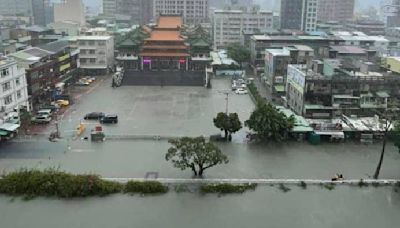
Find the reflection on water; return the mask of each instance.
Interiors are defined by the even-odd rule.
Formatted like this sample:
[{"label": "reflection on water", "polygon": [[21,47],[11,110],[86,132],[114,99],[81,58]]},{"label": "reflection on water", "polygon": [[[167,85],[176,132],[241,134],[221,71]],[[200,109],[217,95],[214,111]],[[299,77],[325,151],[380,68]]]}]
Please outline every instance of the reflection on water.
[{"label": "reflection on water", "polygon": [[231,195],[225,196],[209,195],[205,196],[193,193],[170,193],[166,195],[146,197],[119,195],[102,198],[92,198],[80,200],[56,200],[38,199],[26,202],[19,199],[12,200],[7,197],[0,197],[0,221],[1,227],[23,228],[27,227],[34,228],[64,228],[117,227],[121,228],[130,227],[140,228],[159,227],[173,228],[186,227],[200,228],[209,227],[233,228],[256,227],[302,227],[306,228],[335,227],[343,227],[360,228],[373,227],[390,228],[397,227],[400,222],[400,193],[395,193],[391,187],[364,188],[341,186],[331,191],[315,186],[303,190],[297,186],[287,193],[283,193],[275,187],[265,186],[259,186],[255,192],[249,192],[242,195]]}]

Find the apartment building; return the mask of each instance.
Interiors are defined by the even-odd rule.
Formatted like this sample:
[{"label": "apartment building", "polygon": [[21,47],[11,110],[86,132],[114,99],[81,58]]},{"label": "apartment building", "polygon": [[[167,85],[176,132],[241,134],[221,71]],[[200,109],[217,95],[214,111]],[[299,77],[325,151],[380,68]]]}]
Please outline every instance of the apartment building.
[{"label": "apartment building", "polygon": [[135,24],[139,24],[142,25],[151,22],[153,19],[153,4],[154,0],[103,0],[103,14],[107,17],[113,19],[120,15],[128,17],[131,22]]},{"label": "apartment building", "polygon": [[318,21],[328,22],[331,21],[337,21],[341,22],[352,19],[354,15],[355,1],[356,0],[318,0],[318,14],[317,12],[318,17]]},{"label": "apartment building", "polygon": [[288,64],[302,64],[310,66],[314,57],[314,50],[308,46],[302,45],[292,45],[277,49],[265,49],[265,69],[264,76],[265,83],[267,87],[271,93],[273,100],[279,102],[280,97],[285,95],[285,89]]},{"label": "apartment building", "polygon": [[14,59],[6,57],[0,57],[0,126],[6,122],[10,119],[13,118],[12,114],[17,110],[21,108],[26,108],[29,110],[28,94],[27,87],[27,82],[25,77],[25,73],[24,69],[17,67],[17,63]]},{"label": "apartment building", "polygon": [[56,85],[61,82],[66,83],[73,81],[77,74],[78,58],[79,51],[70,48],[68,41],[61,40],[53,42],[37,47],[33,47],[8,55],[16,60],[19,67],[25,69],[26,78],[28,85],[28,93],[30,96],[30,103],[34,109],[38,108],[39,106],[50,102]]},{"label": "apartment building", "polygon": [[184,24],[195,24],[206,23],[210,21],[208,16],[209,12],[209,0],[172,0],[174,1],[168,0],[153,0],[154,2],[153,10],[153,14],[156,19],[160,14],[171,15],[179,15],[183,16]]},{"label": "apartment building", "polygon": [[280,10],[281,20],[281,29],[300,30],[307,32],[311,32],[316,30],[318,5],[318,0],[281,0],[281,6]]},{"label": "apartment building", "polygon": [[82,0],[65,0],[60,3],[56,3],[54,6],[54,22],[67,21],[71,21],[79,23],[81,27],[82,26],[86,24],[85,13],[85,8],[83,4]]},{"label": "apartment building", "polygon": [[114,68],[114,40],[112,36],[78,36],[76,42],[76,44],[80,52],[79,56],[80,68],[85,74],[94,75],[99,75],[108,73],[112,69]]},{"label": "apartment building", "polygon": [[52,15],[51,17],[52,9],[52,5],[49,0],[0,0],[0,15],[5,16],[14,16],[25,17],[29,18],[29,23],[44,26],[52,22]]},{"label": "apartment building", "polygon": [[302,115],[307,118],[311,118],[320,119],[341,117],[342,115],[370,116],[375,115],[377,111],[384,111],[388,106],[388,101],[392,99],[395,100],[399,98],[400,94],[399,90],[400,86],[400,75],[393,72],[382,71],[378,66],[370,62],[363,62],[361,66],[357,69],[350,67],[344,60],[332,59],[325,59],[322,61],[316,61],[312,68],[305,65],[289,65],[287,75],[286,92],[287,106],[291,108],[296,114]]},{"label": "apartment building", "polygon": [[214,10],[212,20],[214,48],[219,49],[223,48],[230,44],[235,43],[241,43],[243,39],[243,33],[249,33],[262,32],[273,28],[273,13],[269,11],[253,10],[246,11],[242,10]]}]

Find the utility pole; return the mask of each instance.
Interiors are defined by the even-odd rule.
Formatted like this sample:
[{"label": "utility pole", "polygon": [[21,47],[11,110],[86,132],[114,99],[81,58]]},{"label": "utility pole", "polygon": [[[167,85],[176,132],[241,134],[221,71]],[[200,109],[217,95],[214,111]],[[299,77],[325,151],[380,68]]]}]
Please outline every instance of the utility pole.
[{"label": "utility pole", "polygon": [[224,93],[226,96],[225,101],[226,99],[226,115],[228,115],[228,111],[229,101],[229,92],[224,92]]}]

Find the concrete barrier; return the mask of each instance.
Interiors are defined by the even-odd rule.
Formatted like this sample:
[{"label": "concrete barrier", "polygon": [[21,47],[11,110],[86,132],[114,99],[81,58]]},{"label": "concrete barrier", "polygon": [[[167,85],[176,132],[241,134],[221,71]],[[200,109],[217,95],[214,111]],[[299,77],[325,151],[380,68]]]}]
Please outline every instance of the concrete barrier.
[{"label": "concrete barrier", "polygon": [[371,184],[390,185],[394,185],[400,183],[400,179],[377,179],[379,180],[371,179],[352,179],[336,181],[319,179],[192,179],[170,178],[158,178],[154,179],[140,178],[102,178],[105,180],[113,181],[123,183],[130,181],[157,181],[164,184],[222,184],[226,183],[233,184],[253,184],[268,185],[275,184],[298,185],[304,183],[308,185],[334,184],[337,185],[355,185],[364,184],[368,185]]}]

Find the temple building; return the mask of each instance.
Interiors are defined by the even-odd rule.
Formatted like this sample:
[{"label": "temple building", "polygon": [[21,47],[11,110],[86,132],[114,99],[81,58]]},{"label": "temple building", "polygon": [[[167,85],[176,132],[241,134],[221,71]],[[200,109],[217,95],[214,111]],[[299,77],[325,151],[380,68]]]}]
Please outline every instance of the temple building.
[{"label": "temple building", "polygon": [[182,16],[160,16],[157,25],[153,27],[149,38],[145,39],[142,48],[140,55],[141,59],[141,70],[188,70],[189,54],[189,48],[185,41],[181,35],[181,30],[183,23]]},{"label": "temple building", "polygon": [[126,69],[146,71],[204,71],[206,67],[211,61],[210,55],[211,47],[211,43],[209,37],[209,33],[204,30],[201,26],[188,27],[183,24],[183,18],[179,15],[161,15],[158,19],[157,24],[153,26],[143,26],[121,37],[116,37],[116,45],[117,55],[116,57],[118,64]]}]

